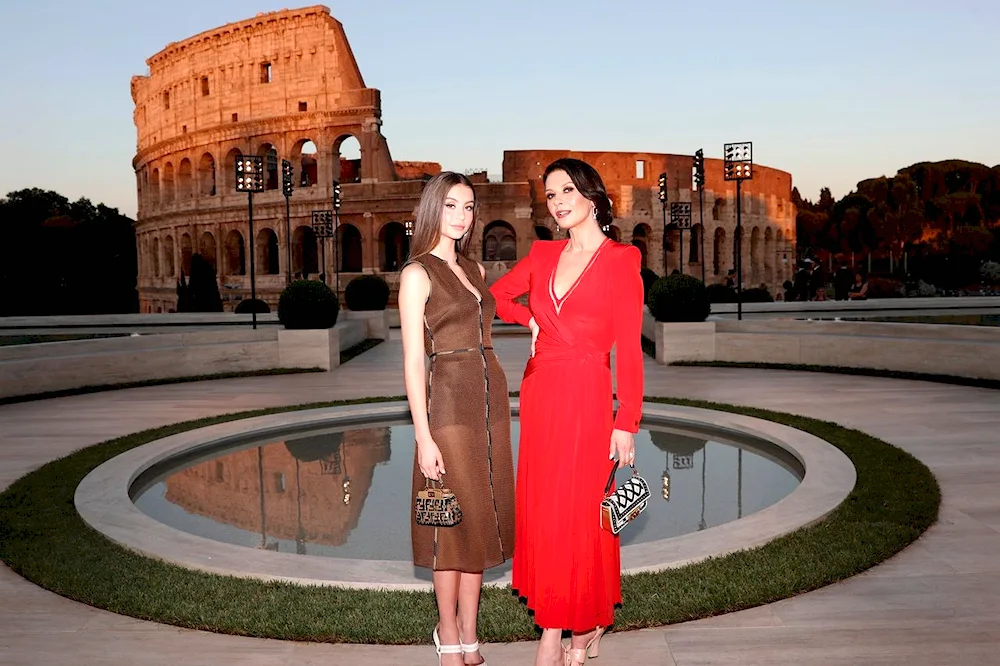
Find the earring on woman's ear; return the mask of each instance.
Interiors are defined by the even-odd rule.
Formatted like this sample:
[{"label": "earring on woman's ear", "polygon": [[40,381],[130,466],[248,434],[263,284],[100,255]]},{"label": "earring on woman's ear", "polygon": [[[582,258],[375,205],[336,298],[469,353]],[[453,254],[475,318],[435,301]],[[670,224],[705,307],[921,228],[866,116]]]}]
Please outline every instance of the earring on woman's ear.
[{"label": "earring on woman's ear", "polygon": [[592,215],[595,220],[598,218],[597,209],[596,211],[596,206],[592,208]]}]

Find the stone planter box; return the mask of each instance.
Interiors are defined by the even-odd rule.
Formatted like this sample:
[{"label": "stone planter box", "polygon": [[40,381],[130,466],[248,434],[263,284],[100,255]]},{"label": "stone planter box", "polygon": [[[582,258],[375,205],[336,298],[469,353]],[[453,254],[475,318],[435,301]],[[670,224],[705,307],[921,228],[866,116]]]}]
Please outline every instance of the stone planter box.
[{"label": "stone planter box", "polygon": [[715,340],[715,322],[654,322],[657,363],[668,364],[680,361],[714,361],[716,357]]},{"label": "stone planter box", "polygon": [[366,327],[366,337],[372,339],[389,340],[390,317],[388,310],[365,311],[359,311],[343,310],[339,315],[348,321],[360,321],[364,323]]}]

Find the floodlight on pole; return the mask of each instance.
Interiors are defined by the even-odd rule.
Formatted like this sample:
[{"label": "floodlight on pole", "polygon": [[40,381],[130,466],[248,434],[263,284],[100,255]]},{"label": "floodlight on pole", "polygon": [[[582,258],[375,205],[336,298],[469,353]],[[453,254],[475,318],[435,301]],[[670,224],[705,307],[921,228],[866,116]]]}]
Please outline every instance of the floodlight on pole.
[{"label": "floodlight on pole", "polygon": [[658,196],[661,206],[663,216],[662,233],[662,253],[664,272],[666,274],[667,266],[667,200],[668,196],[667,185],[667,173],[665,171],[659,175],[659,189]]},{"label": "floodlight on pole", "polygon": [[253,220],[253,193],[264,191],[263,157],[251,155],[239,155],[235,161],[236,191],[248,193],[248,219],[250,266],[252,325],[253,329],[257,329],[256,306],[254,233]]},{"label": "floodlight on pole", "polygon": [[729,181],[736,181],[737,220],[735,237],[736,243],[736,258],[738,319],[742,319],[742,237],[741,214],[741,183],[745,180],[751,180],[753,175],[752,156],[752,142],[724,143],[724,180]]},{"label": "floodlight on pole", "polygon": [[286,204],[286,286],[291,283],[291,278],[292,274],[291,267],[291,249],[292,241],[290,233],[290,198],[293,192],[293,170],[292,163],[288,160],[283,159],[281,163],[282,179],[282,191]]}]

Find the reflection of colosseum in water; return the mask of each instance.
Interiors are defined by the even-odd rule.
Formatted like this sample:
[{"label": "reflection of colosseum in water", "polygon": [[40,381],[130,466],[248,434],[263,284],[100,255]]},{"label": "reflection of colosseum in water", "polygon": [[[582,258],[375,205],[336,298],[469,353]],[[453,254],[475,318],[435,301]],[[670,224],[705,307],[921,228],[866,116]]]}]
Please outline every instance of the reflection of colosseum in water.
[{"label": "reflection of colosseum in water", "polygon": [[304,543],[338,546],[346,542],[348,535],[357,525],[372,482],[375,466],[390,459],[390,428],[371,428],[301,438],[240,451],[198,464],[173,475],[166,480],[166,500],[191,513],[252,532],[265,534],[272,539],[296,540],[301,551]]},{"label": "reflection of colosseum in water", "polygon": [[[332,286],[338,278],[341,289],[359,272],[382,274],[394,287],[409,247],[404,224],[411,220],[425,179],[442,168],[434,162],[394,162],[382,130],[380,91],[366,85],[341,24],[322,6],[260,14],[171,44],[147,60],[149,74],[131,80],[138,151],[133,161],[138,194],[137,235],[141,310],[166,311],[176,307],[176,283],[182,269],[189,276],[192,253],[201,253],[216,269],[227,310],[249,295],[250,243],[246,195],[235,191],[234,162],[244,152],[272,159],[263,193],[254,196],[255,253],[258,295],[273,304],[287,280],[301,273],[314,277],[323,272]],[[493,278],[526,254],[533,240],[560,237],[544,206],[539,177],[550,160],[569,155],[587,160],[601,172],[613,200],[616,223],[608,234],[641,248],[647,265],[661,275],[680,266],[678,230],[665,228],[657,194],[659,173],[668,173],[669,201],[692,201],[694,230],[683,235],[684,271],[719,282],[734,265],[735,183],[723,181],[721,160],[706,159],[703,225],[699,223],[698,195],[691,190],[691,155],[547,150],[521,150],[504,152],[502,182],[490,182],[485,172],[472,174],[480,204],[471,256],[485,262]],[[742,189],[744,284],[776,286],[791,275],[795,233],[790,174],[761,165]],[[342,183],[341,227],[334,239],[318,239],[310,226],[312,210],[329,209],[334,181]],[[289,201],[289,222],[280,184],[282,159],[292,162],[294,191]],[[341,158],[347,145],[357,146],[360,159]]]}]

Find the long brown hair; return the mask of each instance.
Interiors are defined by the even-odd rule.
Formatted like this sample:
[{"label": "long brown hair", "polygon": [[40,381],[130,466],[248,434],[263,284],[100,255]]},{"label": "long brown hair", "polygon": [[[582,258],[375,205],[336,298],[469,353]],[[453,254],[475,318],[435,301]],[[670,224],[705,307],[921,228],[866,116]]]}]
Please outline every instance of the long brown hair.
[{"label": "long brown hair", "polygon": [[[439,242],[444,203],[452,187],[456,185],[465,185],[471,189],[476,203],[475,187],[465,175],[449,171],[444,171],[430,179],[425,185],[416,212],[413,238],[410,248],[410,259],[422,256],[431,252]],[[475,217],[464,238],[456,243],[456,251],[464,256],[471,242],[475,226]]]}]

